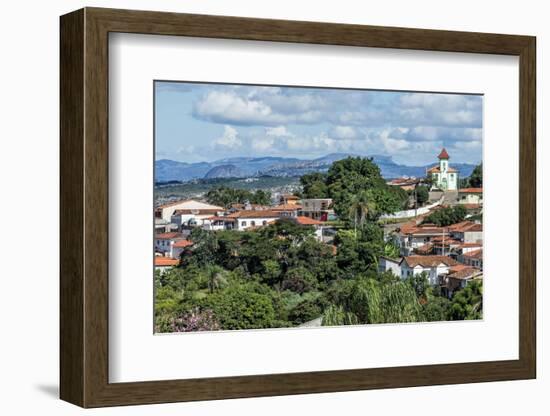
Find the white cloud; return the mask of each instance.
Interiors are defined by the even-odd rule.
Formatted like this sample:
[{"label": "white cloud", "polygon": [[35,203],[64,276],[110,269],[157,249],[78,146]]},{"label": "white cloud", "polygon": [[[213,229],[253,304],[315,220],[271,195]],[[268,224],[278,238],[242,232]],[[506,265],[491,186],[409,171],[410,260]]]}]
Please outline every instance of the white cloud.
[{"label": "white cloud", "polygon": [[355,129],[351,126],[337,125],[332,128],[329,133],[331,137],[333,137],[337,139],[353,139],[357,137],[357,133]]},{"label": "white cloud", "polygon": [[223,148],[230,149],[238,148],[242,146],[242,141],[238,138],[238,134],[237,130],[230,126],[224,126],[224,132],[222,136],[216,139],[214,142],[215,145]]}]

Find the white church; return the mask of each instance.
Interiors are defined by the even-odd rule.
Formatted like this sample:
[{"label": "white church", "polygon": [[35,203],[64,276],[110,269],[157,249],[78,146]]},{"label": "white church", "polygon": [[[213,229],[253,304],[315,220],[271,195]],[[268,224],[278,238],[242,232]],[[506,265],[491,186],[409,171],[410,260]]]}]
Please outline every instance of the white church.
[{"label": "white church", "polygon": [[433,187],[445,191],[454,191],[458,189],[458,173],[456,169],[449,167],[449,159],[451,158],[444,147],[438,156],[439,164],[427,170],[427,176],[432,178]]}]

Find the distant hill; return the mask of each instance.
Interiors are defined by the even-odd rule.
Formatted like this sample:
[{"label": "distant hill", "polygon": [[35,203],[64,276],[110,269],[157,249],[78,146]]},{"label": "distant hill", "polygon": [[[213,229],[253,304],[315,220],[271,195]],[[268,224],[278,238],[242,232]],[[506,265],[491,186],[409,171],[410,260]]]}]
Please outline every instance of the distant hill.
[{"label": "distant hill", "polygon": [[222,178],[233,178],[246,177],[240,169],[236,166],[232,164],[225,165],[221,165],[214,167],[207,172],[204,177],[205,179]]},{"label": "distant hill", "polygon": [[[185,182],[196,179],[229,178],[233,177],[237,178],[262,176],[285,177],[292,177],[314,172],[327,172],[333,162],[352,156],[357,157],[361,155],[344,153],[334,153],[315,159],[304,159],[277,157],[261,157],[257,158],[245,157],[227,158],[211,162],[186,163],[163,159],[155,162],[155,182],[181,181]],[[372,159],[380,167],[383,178],[393,178],[405,176],[411,176],[420,177],[425,176],[427,168],[434,166],[437,162],[423,166],[408,166],[395,163],[391,156],[377,155],[371,155]],[[470,175],[475,166],[471,164],[451,163],[452,167],[458,170],[460,177],[465,177]]]}]

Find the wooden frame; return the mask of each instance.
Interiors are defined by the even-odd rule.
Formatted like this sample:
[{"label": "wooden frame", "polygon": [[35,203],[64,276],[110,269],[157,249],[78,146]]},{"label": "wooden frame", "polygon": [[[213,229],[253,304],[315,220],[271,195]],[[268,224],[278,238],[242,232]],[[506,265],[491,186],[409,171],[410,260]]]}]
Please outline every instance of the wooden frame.
[{"label": "wooden frame", "polygon": [[[535,37],[336,24],[91,8],[84,8],[61,17],[61,174],[60,363],[60,395],[63,400],[85,407],[91,407],[343,391],[536,378],[536,238],[535,55]],[[519,360],[298,373],[127,383],[108,383],[108,36],[109,32],[117,32],[357,46],[512,55],[519,56],[520,68],[520,219]]]}]

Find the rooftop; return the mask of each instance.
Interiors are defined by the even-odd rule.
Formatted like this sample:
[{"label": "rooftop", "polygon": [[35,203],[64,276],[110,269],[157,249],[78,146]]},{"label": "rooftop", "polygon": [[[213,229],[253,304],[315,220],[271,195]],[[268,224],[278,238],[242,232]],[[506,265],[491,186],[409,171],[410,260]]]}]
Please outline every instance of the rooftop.
[{"label": "rooftop", "polygon": [[463,189],[459,189],[459,193],[469,193],[482,194],[483,192],[483,188],[461,188]]},{"label": "rooftop", "polygon": [[413,268],[419,265],[423,267],[436,267],[442,264],[449,266],[453,266],[459,264],[455,260],[447,256],[430,255],[428,256],[412,256],[404,257],[402,261],[406,263],[409,267]]},{"label": "rooftop", "polygon": [[272,207],[272,210],[277,211],[290,211],[301,210],[302,208],[302,206],[297,204],[282,204]]},{"label": "rooftop", "polygon": [[302,216],[297,216],[299,217],[295,217],[295,221],[299,224],[304,225],[321,225],[326,224],[321,221],[315,220],[308,217]]},{"label": "rooftop", "polygon": [[478,249],[480,250],[475,250],[467,253],[463,255],[465,257],[471,259],[480,259],[480,261],[483,257],[483,249]]},{"label": "rooftop", "polygon": [[193,242],[188,240],[182,239],[184,240],[179,240],[174,243],[173,246],[173,247],[178,248],[184,248],[193,245]]},{"label": "rooftop", "polygon": [[154,265],[157,267],[178,266],[179,260],[168,257],[160,256],[155,256],[154,261]]},{"label": "rooftop", "polygon": [[443,148],[438,156],[439,159],[449,159],[450,157],[448,153],[445,148]]},{"label": "rooftop", "polygon": [[155,239],[164,239],[168,240],[173,239],[178,239],[183,238],[183,235],[181,233],[175,232],[165,232],[167,233],[163,233],[157,234],[155,235]]},{"label": "rooftop", "polygon": [[265,218],[276,218],[281,217],[279,213],[272,210],[264,210],[260,211],[248,210],[238,211],[228,215],[224,218],[232,219],[230,218],[260,218],[258,219]]}]

